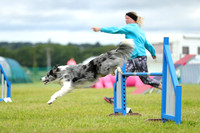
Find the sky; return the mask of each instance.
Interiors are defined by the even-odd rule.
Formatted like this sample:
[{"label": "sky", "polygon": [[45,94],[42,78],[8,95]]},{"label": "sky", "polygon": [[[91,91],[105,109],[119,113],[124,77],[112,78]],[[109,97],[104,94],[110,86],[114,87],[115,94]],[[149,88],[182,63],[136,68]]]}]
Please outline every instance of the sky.
[{"label": "sky", "polygon": [[124,35],[115,35],[92,31],[90,27],[125,26],[125,12],[134,11],[140,16],[144,18],[143,30],[145,31],[147,39],[151,41],[160,41],[165,36],[170,36],[175,39],[180,37],[184,34],[200,34],[200,0],[169,0],[165,1],[157,0],[143,0],[139,1],[133,0],[103,0],[99,1],[91,0],[0,0],[0,42],[4,41],[13,42],[21,41],[24,42],[46,42],[49,40],[56,43],[60,43],[64,45],[70,42],[73,43],[94,43],[99,42],[103,44],[117,43],[124,39]]}]

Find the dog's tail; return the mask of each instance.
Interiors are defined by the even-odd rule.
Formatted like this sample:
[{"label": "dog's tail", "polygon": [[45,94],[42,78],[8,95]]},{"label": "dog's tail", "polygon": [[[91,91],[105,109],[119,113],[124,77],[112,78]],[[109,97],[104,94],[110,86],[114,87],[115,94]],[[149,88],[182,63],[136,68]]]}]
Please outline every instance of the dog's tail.
[{"label": "dog's tail", "polygon": [[132,39],[127,39],[123,41],[119,44],[121,44],[116,50],[117,54],[122,57],[126,59],[129,58],[130,58],[130,56],[134,49],[135,48],[134,43]]}]

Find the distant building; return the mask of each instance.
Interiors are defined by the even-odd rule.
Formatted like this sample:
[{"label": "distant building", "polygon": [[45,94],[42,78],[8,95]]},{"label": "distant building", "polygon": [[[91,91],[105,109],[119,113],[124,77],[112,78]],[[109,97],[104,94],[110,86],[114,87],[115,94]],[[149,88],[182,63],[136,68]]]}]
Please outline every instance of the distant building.
[{"label": "distant building", "polygon": [[181,57],[182,57],[186,54],[192,54],[196,55],[196,58],[189,63],[195,64],[193,63],[198,64],[200,64],[200,34],[198,37],[197,35],[195,36],[196,35],[191,36],[183,35],[183,40],[182,38],[180,45],[181,43]]},{"label": "distant building", "polygon": [[[177,75],[181,77],[182,81],[182,83],[200,83],[200,74],[199,76],[200,70],[200,34],[196,35],[185,35],[187,34],[180,36],[175,39],[172,39],[172,37],[169,37],[169,45],[172,56],[173,61],[175,62],[179,60],[187,54],[189,54],[196,55],[194,59],[189,62],[186,66],[184,66],[177,71]],[[163,42],[154,42],[152,43],[156,51],[157,59],[155,60],[153,60],[149,52],[147,52],[148,58],[148,68],[150,72],[161,72],[162,70],[163,51]],[[198,76],[197,74],[198,72]]]}]

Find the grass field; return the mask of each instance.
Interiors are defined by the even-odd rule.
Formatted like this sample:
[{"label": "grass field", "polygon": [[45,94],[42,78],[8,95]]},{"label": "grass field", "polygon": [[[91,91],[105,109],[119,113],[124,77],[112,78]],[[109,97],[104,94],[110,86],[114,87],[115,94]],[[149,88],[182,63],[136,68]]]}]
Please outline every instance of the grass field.
[{"label": "grass field", "polygon": [[178,125],[171,121],[166,123],[158,122],[145,122],[146,119],[151,118],[160,118],[161,106],[161,94],[153,93],[154,94],[136,95],[130,95],[131,92],[137,88],[127,88],[127,107],[131,107],[133,111],[142,114],[142,116],[107,116],[111,113],[113,113],[113,105],[106,103],[103,99],[104,96],[113,96],[113,89],[77,89],[56,101],[50,106],[46,104],[50,97],[56,90],[60,89],[59,85],[50,84],[46,86],[41,83],[35,83],[33,84],[12,84],[12,103],[8,103],[0,102],[0,133],[30,133],[34,132],[41,133],[50,133],[91,132],[124,133],[132,133],[134,132],[139,133],[143,132],[145,133],[149,132],[156,133],[180,133],[184,132],[186,133],[200,133],[200,85],[183,85],[182,106],[182,123]]}]

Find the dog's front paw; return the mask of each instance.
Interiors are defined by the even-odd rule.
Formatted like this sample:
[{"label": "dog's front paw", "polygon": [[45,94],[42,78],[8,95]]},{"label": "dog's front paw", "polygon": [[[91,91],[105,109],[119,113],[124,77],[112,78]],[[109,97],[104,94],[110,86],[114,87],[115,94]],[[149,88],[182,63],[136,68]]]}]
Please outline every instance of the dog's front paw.
[{"label": "dog's front paw", "polygon": [[50,105],[54,102],[47,102],[48,105]]},{"label": "dog's front paw", "polygon": [[49,100],[47,103],[49,105],[51,105],[53,102],[53,100]]}]

